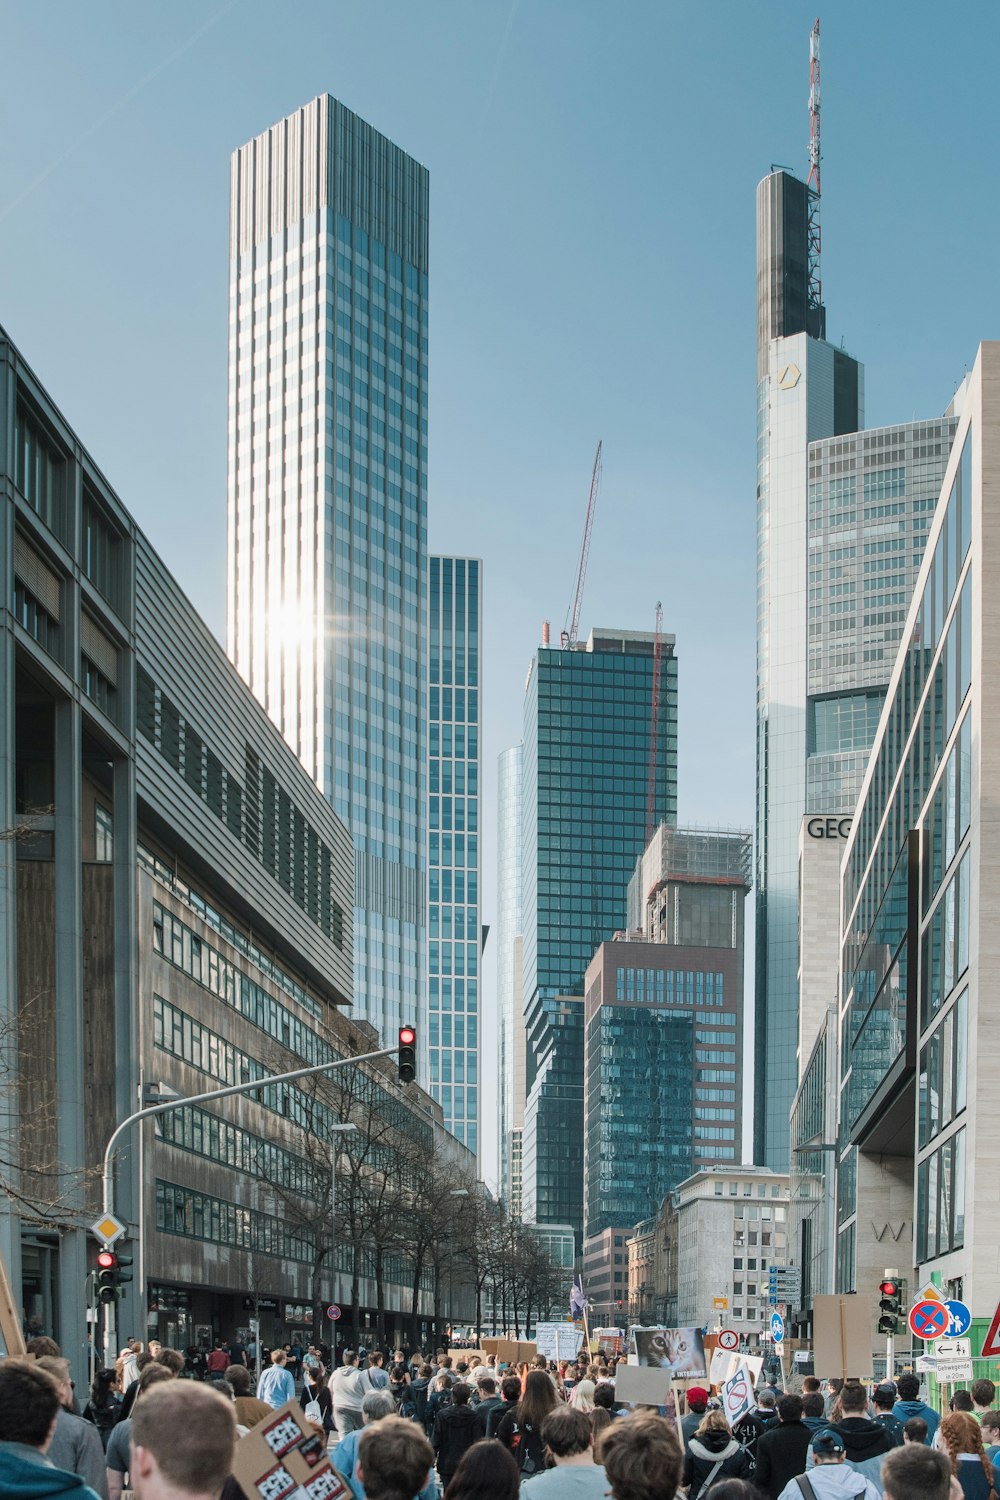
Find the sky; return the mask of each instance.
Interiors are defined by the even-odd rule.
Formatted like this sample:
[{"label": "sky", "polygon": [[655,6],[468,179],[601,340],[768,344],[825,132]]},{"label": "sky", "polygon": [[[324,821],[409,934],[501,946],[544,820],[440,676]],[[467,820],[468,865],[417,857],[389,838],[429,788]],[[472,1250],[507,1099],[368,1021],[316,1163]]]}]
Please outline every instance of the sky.
[{"label": "sky", "polygon": [[[0,321],[209,624],[224,639],[229,155],[234,148],[318,93],[328,90],[425,164],[431,173],[429,535],[431,549],[484,559],[484,921],[495,919],[495,757],[520,738],[523,679],[546,618],[558,635],[572,599],[594,449],[602,439],[604,467],[581,624],[651,630],[658,599],[679,661],[679,820],[715,826],[753,826],[755,683],[754,190],[773,163],[806,174],[809,31],[816,12],[791,0],[188,0],[0,0]],[[995,69],[1000,6],[973,0],[948,13],[931,1],[836,0],[822,17],[823,276],[829,335],[866,363],[867,426],[941,413],[984,337],[998,336]],[[483,1105],[488,1177],[495,1130],[488,1076]]]}]

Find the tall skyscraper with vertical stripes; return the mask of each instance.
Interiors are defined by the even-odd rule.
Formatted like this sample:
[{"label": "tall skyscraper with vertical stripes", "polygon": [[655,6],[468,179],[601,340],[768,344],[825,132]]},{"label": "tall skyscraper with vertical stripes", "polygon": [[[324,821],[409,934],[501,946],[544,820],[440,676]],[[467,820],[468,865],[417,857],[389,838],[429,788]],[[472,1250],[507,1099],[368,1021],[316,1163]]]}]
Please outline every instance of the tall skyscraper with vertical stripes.
[{"label": "tall skyscraper with vertical stripes", "polygon": [[474,558],[431,556],[430,561],[429,616],[429,834],[428,879],[429,946],[428,967],[429,1014],[428,1019],[429,1090],[442,1106],[446,1127],[475,1153],[479,1151],[481,948],[480,893],[480,746],[482,562]]},{"label": "tall skyscraper with vertical stripes", "polygon": [[[401,1019],[424,1021],[426,929],[427,587],[427,409],[428,173],[421,165],[333,98],[321,95],[234,152],[231,169],[228,480],[228,650],[235,664],[351,831],[355,846],[355,1003],[358,1012],[390,1037]],[[260,835],[279,872],[295,866],[287,852],[309,835],[277,795]]]}]

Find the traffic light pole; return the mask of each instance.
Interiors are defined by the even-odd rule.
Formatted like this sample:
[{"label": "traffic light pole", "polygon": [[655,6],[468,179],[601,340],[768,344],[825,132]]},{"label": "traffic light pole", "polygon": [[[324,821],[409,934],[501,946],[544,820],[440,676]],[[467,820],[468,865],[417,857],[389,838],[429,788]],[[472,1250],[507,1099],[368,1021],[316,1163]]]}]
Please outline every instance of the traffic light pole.
[{"label": "traffic light pole", "polygon": [[[360,1055],[343,1058],[274,1075],[269,1075],[247,1082],[207,1091],[197,1095],[178,1097],[153,1105],[146,1106],[135,1112],[120,1123],[110,1137],[104,1152],[102,1209],[105,1215],[114,1215],[114,1152],[122,1136],[134,1125],[147,1119],[189,1106],[209,1103],[230,1097],[252,1093],[270,1086],[316,1076],[346,1067],[397,1054],[397,1047],[391,1047]],[[116,1334],[116,1302],[105,1303],[104,1348],[105,1366],[114,1364],[113,1346]]]}]

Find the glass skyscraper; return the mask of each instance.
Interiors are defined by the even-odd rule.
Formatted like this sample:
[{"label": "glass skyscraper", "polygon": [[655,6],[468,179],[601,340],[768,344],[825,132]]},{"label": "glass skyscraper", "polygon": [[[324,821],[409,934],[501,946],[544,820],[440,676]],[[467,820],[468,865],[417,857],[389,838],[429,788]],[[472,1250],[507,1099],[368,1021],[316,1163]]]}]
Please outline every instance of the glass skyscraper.
[{"label": "glass skyscraper", "polygon": [[[228,649],[236,665],[353,834],[355,849],[355,1000],[358,1013],[390,1037],[401,1019],[422,1021],[426,935],[427,445],[428,174],[424,168],[337,101],[322,95],[234,152],[231,167],[228,511],[229,533]],[[278,806],[260,831],[266,845],[282,821]],[[309,837],[293,819],[292,841]]]},{"label": "glass skyscraper", "polygon": [[428,908],[429,926],[428,989],[429,1090],[442,1106],[446,1127],[473,1151],[478,1153],[480,946],[481,941],[479,840],[482,565],[476,558],[430,557],[429,620],[429,805]]},{"label": "glass skyscraper", "polygon": [[[583,1217],[584,976],[597,945],[625,926],[627,885],[645,844],[654,654],[653,634],[594,629],[585,645],[570,649],[540,648],[531,666],[525,701],[522,770],[522,921],[524,941],[522,991],[527,1040],[526,1099],[524,1115],[522,1213],[527,1222],[572,1225],[580,1242]],[[655,821],[676,823],[677,741],[677,668],[673,637],[664,635],[655,779]]]},{"label": "glass skyscraper", "polygon": [[520,744],[503,751],[498,759],[497,902],[495,940],[499,1026],[499,1074],[498,1091],[500,1192],[512,1216],[521,1216],[521,1149],[524,1103],[524,1028],[521,967],[523,950],[521,903],[521,782],[522,752]]}]

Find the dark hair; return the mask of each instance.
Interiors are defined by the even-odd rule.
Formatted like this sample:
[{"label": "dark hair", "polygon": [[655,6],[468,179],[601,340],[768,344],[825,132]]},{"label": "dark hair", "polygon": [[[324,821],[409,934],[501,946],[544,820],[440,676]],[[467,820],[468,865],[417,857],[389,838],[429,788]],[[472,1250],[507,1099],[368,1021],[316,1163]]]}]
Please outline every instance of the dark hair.
[{"label": "dark hair", "polygon": [[388,1416],[363,1429],[358,1442],[357,1459],[367,1500],[411,1500],[426,1482],[428,1474],[434,1463],[434,1451],[426,1437],[415,1423],[403,1417]]},{"label": "dark hair", "polygon": [[904,1424],[903,1428],[905,1436],[909,1439],[911,1444],[925,1444],[928,1436],[928,1425],[925,1419],[918,1417],[911,1417]]},{"label": "dark hair", "polygon": [[489,1396],[495,1395],[496,1391],[496,1382],[492,1377],[484,1376],[477,1380],[477,1384],[480,1390],[484,1392]]},{"label": "dark hair", "polygon": [[241,1364],[228,1366],[225,1372],[225,1378],[233,1389],[237,1396],[251,1395],[253,1391],[253,1378],[249,1369]]},{"label": "dark hair", "polygon": [[451,1390],[453,1404],[457,1406],[463,1406],[468,1404],[472,1393],[472,1388],[467,1384],[462,1382],[458,1382],[452,1385]]},{"label": "dark hair", "polygon": [[609,1411],[615,1407],[613,1386],[604,1380],[596,1385],[593,1397],[594,1408],[602,1408]]},{"label": "dark hair", "polygon": [[146,1350],[140,1350],[135,1357],[135,1367],[138,1376],[148,1366],[154,1362],[155,1357]]},{"label": "dark hair", "polygon": [[991,1409],[982,1413],[980,1417],[980,1424],[982,1428],[988,1428],[992,1431],[1000,1430],[1000,1411],[995,1409]]},{"label": "dark hair", "polygon": [[183,1355],[178,1351],[168,1348],[163,1348],[155,1358],[157,1363],[161,1364],[175,1375],[179,1375],[185,1369],[185,1360]]},{"label": "dark hair", "polygon": [[[149,1449],[167,1482],[184,1493],[220,1493],[231,1468],[236,1437],[236,1429],[231,1396],[227,1403],[216,1392],[197,1382],[170,1380],[138,1401],[132,1415],[132,1446]],[[177,1441],[180,1433],[184,1434],[183,1442]]]},{"label": "dark hair", "polygon": [[996,1385],[987,1378],[981,1378],[974,1381],[971,1387],[971,1395],[976,1405],[981,1408],[990,1408],[996,1394]]},{"label": "dark hair", "polygon": [[529,1425],[539,1432],[547,1416],[558,1404],[559,1399],[552,1381],[547,1373],[541,1370],[531,1370],[527,1375],[523,1394],[518,1405],[518,1422]]},{"label": "dark hair", "polygon": [[881,1472],[883,1491],[888,1500],[909,1500],[917,1495],[922,1500],[948,1500],[952,1475],[951,1467],[945,1454],[935,1449],[919,1444],[893,1448],[883,1461]]},{"label": "dark hair", "polygon": [[97,1369],[95,1373],[91,1388],[91,1400],[95,1407],[104,1407],[110,1403],[115,1404],[113,1389],[117,1376],[115,1371],[110,1369]]},{"label": "dark hair", "polygon": [[589,1414],[573,1407],[563,1406],[552,1410],[543,1422],[541,1432],[542,1441],[556,1458],[569,1457],[586,1451],[592,1442],[593,1429]]},{"label": "dark hair", "polygon": [[482,1439],[472,1444],[463,1455],[444,1492],[445,1500],[517,1500],[521,1478],[516,1462],[507,1448],[493,1439]]},{"label": "dark hair", "polygon": [[154,1359],[145,1367],[140,1375],[138,1382],[137,1400],[154,1385],[174,1380],[176,1377],[171,1370]]},{"label": "dark hair", "polygon": [[659,1500],[674,1493],[680,1482],[683,1460],[682,1452],[674,1425],[658,1415],[641,1414],[613,1424],[602,1438],[601,1457],[614,1500]]},{"label": "dark hair", "polygon": [[880,1411],[891,1411],[896,1399],[896,1393],[895,1386],[891,1384],[878,1384],[872,1394],[872,1405]]},{"label": "dark hair", "polygon": [[814,1376],[806,1376],[803,1380],[803,1395],[818,1393],[821,1388],[819,1379]]},{"label": "dark hair", "polygon": [[9,1357],[0,1364],[0,1442],[17,1442],[40,1449],[46,1441],[60,1408],[60,1391],[55,1379],[43,1370],[35,1369],[34,1363]]},{"label": "dark hair", "polygon": [[777,1407],[779,1417],[782,1422],[800,1421],[803,1413],[802,1399],[796,1394],[785,1394],[778,1400]]},{"label": "dark hair", "polygon": [[865,1388],[859,1382],[847,1382],[840,1393],[840,1400],[841,1408],[844,1414],[857,1414],[864,1411],[868,1400]]},{"label": "dark hair", "polygon": [[825,1407],[824,1398],[820,1392],[815,1391],[802,1396],[802,1411],[804,1416],[811,1418],[818,1418],[824,1415]]},{"label": "dark hair", "polygon": [[917,1376],[911,1373],[906,1373],[899,1376],[896,1382],[898,1395],[901,1400],[914,1400],[919,1396],[920,1382]]},{"label": "dark hair", "polygon": [[520,1380],[515,1376],[504,1376],[501,1382],[501,1392],[503,1399],[509,1403],[515,1403],[519,1400],[521,1391]]},{"label": "dark hair", "polygon": [[760,1500],[761,1491],[749,1481],[742,1478],[732,1477],[726,1477],[711,1487],[712,1500]]},{"label": "dark hair", "polygon": [[954,1392],[950,1400],[950,1410],[954,1412],[971,1413],[973,1409],[973,1399],[969,1391],[964,1389],[959,1389]]}]

